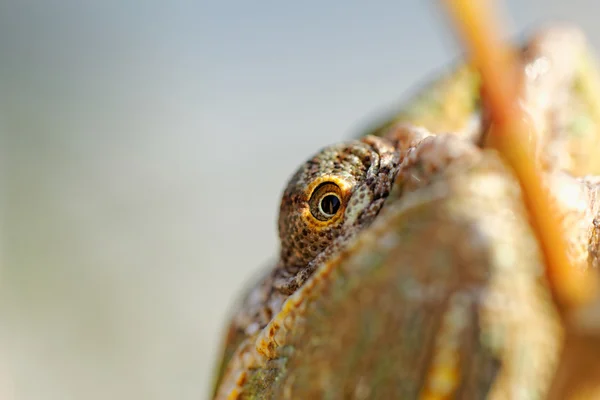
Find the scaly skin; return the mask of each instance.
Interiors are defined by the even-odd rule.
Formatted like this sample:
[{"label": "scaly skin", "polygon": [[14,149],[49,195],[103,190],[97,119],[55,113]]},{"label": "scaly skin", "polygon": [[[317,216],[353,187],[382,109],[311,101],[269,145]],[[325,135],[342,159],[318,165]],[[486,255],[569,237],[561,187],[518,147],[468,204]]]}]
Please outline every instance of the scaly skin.
[{"label": "scaly skin", "polygon": [[[361,139],[327,147],[307,161],[291,178],[282,196],[279,218],[279,232],[281,247],[279,260],[273,270],[247,297],[245,305],[235,317],[234,322],[237,328],[251,334],[264,327],[281,307],[281,303],[305,281],[317,265],[325,261],[356,233],[366,226],[375,218],[389,194],[399,166],[399,155],[391,142],[377,137],[368,136]],[[322,205],[333,207],[328,214],[322,209]],[[337,202],[332,205],[327,200]]]},{"label": "scaly skin", "polygon": [[[279,221],[281,248],[278,264],[249,292],[230,326],[215,393],[216,398],[475,398],[542,398],[547,394],[562,344],[562,330],[543,273],[544,268],[538,243],[530,226],[517,181],[494,152],[479,148],[487,122],[476,95],[479,80],[466,66],[436,84],[384,127],[372,131],[377,135],[326,148],[303,165],[290,180],[282,199]],[[524,103],[544,141],[541,157],[548,171],[549,181],[559,200],[556,206],[571,239],[571,258],[579,269],[598,265],[598,230],[593,218],[598,215],[598,178],[575,178],[565,173],[600,172],[600,161],[584,148],[600,144],[598,102],[587,93],[585,82],[594,79],[582,37],[576,30],[548,30],[532,40],[524,53]],[[330,200],[319,208],[320,200],[333,195],[338,202]],[[450,96],[460,97],[460,103],[454,105]]]}]

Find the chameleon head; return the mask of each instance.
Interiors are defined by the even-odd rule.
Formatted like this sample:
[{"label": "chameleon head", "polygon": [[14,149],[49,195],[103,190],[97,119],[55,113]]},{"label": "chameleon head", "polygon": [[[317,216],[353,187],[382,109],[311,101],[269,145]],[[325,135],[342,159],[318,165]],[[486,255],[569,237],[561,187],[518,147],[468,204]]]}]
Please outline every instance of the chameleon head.
[{"label": "chameleon head", "polygon": [[337,236],[363,226],[376,216],[390,190],[399,165],[399,155],[394,146],[386,140],[372,136],[361,139],[330,146],[322,150],[302,165],[289,182],[283,194],[279,217],[279,233],[281,244],[281,262],[287,268],[294,270],[303,268],[324,250],[330,246]]}]

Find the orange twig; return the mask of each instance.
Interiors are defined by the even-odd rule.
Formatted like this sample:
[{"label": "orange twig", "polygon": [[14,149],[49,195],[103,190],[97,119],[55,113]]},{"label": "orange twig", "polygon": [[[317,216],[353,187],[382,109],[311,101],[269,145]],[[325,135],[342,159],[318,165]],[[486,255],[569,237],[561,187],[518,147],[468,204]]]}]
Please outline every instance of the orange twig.
[{"label": "orange twig", "polygon": [[524,196],[546,259],[547,273],[557,303],[563,310],[583,304],[590,300],[596,292],[596,282],[591,275],[578,272],[571,264],[567,254],[567,242],[559,220],[553,211],[551,194],[544,185],[544,176],[537,163],[535,155],[537,136],[533,125],[529,124],[527,116],[518,105],[519,83],[518,69],[519,65],[515,53],[501,38],[489,2],[482,0],[444,0],[481,75],[485,97],[492,119],[492,127],[488,137],[487,145],[498,150],[514,170],[521,184]]}]

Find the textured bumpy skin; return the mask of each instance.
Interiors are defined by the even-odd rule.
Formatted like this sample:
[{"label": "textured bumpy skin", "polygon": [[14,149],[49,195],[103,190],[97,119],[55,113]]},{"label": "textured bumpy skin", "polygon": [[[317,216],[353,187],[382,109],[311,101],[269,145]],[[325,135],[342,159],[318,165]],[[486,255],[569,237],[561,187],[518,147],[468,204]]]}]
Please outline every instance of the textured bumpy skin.
[{"label": "textured bumpy skin", "polygon": [[[276,284],[277,288],[287,294],[291,294],[306,278],[297,276],[300,271],[306,272],[308,266],[326,250],[330,253],[335,250],[332,245],[335,239],[365,226],[377,215],[389,193],[398,169],[400,157],[394,146],[389,141],[376,137],[366,137],[358,141],[354,141],[328,147],[303,165],[290,181],[282,197],[279,219],[279,235],[281,243],[281,251]],[[337,213],[330,219],[317,218],[318,214],[311,205],[311,198],[318,189],[328,184],[338,186],[341,205]]]},{"label": "textured bumpy skin", "polygon": [[[244,302],[244,306],[235,317],[232,329],[251,334],[264,327],[279,310],[283,301],[301,285],[314,272],[314,267],[325,260],[362,228],[370,223],[378,213],[391,190],[399,165],[399,154],[391,141],[377,137],[367,137],[357,140],[330,146],[322,150],[302,165],[290,180],[283,194],[279,215],[280,257],[274,269],[249,294]],[[326,215],[320,207],[327,196],[334,196],[339,203],[334,213]]]},{"label": "textured bumpy skin", "polygon": [[[480,149],[488,118],[478,97],[479,79],[469,67],[463,67],[437,82],[407,106],[403,112],[362,139],[328,147],[306,162],[292,177],[282,197],[279,221],[281,252],[275,267],[246,295],[229,328],[215,390],[215,398],[291,399],[320,398],[338,399],[445,398],[539,399],[546,396],[562,345],[562,331],[543,273],[544,267],[538,244],[532,231],[515,177],[494,152]],[[600,104],[592,87],[598,82],[580,33],[570,28],[542,32],[527,45],[523,56],[525,81],[523,103],[542,138],[541,160],[547,165],[549,186],[557,195],[556,209],[570,237],[570,256],[578,268],[597,267],[600,238],[598,177],[571,177],[600,171],[600,160],[591,149],[600,147]]]},{"label": "textured bumpy skin", "polygon": [[[328,398],[333,399],[411,399],[429,395],[454,395],[458,398],[479,399],[493,391],[493,398],[542,398],[560,351],[561,330],[542,276],[543,268],[539,248],[530,229],[517,182],[494,154],[476,153],[469,161],[463,160],[441,178],[430,181],[428,185],[401,193],[402,197],[386,206],[378,220],[344,251],[335,256],[284,304],[283,310],[256,339],[257,352],[246,354],[260,367],[247,369],[239,378],[241,398],[288,399]],[[513,367],[501,370],[501,363]]]}]

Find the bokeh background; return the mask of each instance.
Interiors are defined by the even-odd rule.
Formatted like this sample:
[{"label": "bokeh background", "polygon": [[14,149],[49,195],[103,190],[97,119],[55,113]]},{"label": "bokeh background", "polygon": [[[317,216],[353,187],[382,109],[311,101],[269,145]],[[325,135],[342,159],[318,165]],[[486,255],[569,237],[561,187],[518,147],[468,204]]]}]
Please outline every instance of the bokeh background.
[{"label": "bokeh background", "polygon": [[[321,147],[359,132],[460,55],[436,2],[417,0],[375,1],[156,1],[106,0],[97,2],[0,0],[0,256],[0,399],[206,399],[226,315],[242,285],[273,258],[277,249],[275,221],[281,189],[297,165]],[[514,36],[551,20],[575,21],[586,31],[592,43],[600,48],[597,0],[516,0],[508,2]]]}]

